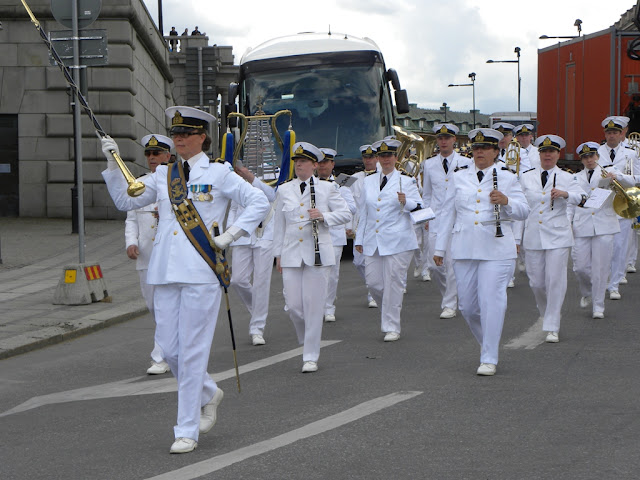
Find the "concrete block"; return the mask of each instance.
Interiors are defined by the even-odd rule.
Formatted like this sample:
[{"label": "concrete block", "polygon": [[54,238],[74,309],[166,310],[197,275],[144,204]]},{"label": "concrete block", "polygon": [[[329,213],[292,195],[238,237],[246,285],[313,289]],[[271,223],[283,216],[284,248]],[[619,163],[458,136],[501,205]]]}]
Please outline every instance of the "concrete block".
[{"label": "concrete block", "polygon": [[18,67],[18,45],[10,43],[8,44],[3,44],[2,49],[2,55],[0,58],[0,67]]},{"label": "concrete block", "polygon": [[111,114],[134,115],[134,104],[136,103],[133,95],[128,92],[107,92],[103,91],[99,93],[99,100],[97,106],[97,110],[101,112],[101,114]]},{"label": "concrete block", "polygon": [[35,66],[38,67],[44,67],[49,65],[49,56],[47,48],[45,44],[41,42],[37,43],[29,43],[17,44],[17,65],[27,67]]},{"label": "concrete block", "polygon": [[21,182],[19,196],[19,212],[21,217],[46,217],[46,186],[44,183],[23,185]]},{"label": "concrete block", "polygon": [[54,295],[53,305],[77,305],[88,304],[108,299],[109,295],[107,289],[106,281],[104,279],[99,264],[70,264],[63,267],[60,279]]},{"label": "concrete block", "polygon": [[45,115],[36,113],[32,114],[20,114],[19,117],[18,127],[20,136],[27,136],[38,137],[45,136]]},{"label": "concrete block", "polygon": [[[56,207],[52,207],[47,205],[46,217],[51,218],[71,218],[72,214],[71,206],[69,201],[69,206]],[[70,193],[69,198],[70,200]]]},{"label": "concrete block", "polygon": [[109,193],[105,184],[95,184],[91,185],[93,202],[92,205],[94,207],[101,207],[105,208],[107,207],[111,208],[115,208],[113,201]]},{"label": "concrete block", "polygon": [[136,91],[133,73],[128,68],[120,68],[102,67],[89,69],[88,76],[88,81],[92,90],[109,91],[126,91],[135,95]]},{"label": "concrete block", "polygon": [[109,123],[111,123],[111,128],[108,133],[112,136],[125,137],[135,140],[142,137],[137,136],[136,129],[138,124],[133,116],[123,115],[118,115],[113,117],[114,121]]},{"label": "concrete block", "polygon": [[[19,174],[20,178],[20,188],[21,192],[25,188],[38,188],[38,186],[46,183],[47,177],[47,161],[21,161],[19,165],[20,170]],[[42,200],[44,200],[43,196]]]},{"label": "concrete block", "polygon": [[25,90],[42,90],[46,89],[46,69],[39,67],[24,67]]},{"label": "concrete block", "polygon": [[44,69],[45,73],[45,84],[47,90],[65,90],[68,88],[68,84],[63,74],[57,66],[49,66]]},{"label": "concrete block", "polygon": [[[101,172],[106,169],[106,161],[88,161],[84,162],[83,167],[83,177],[86,185],[90,184],[103,183],[104,181]],[[93,200],[87,199],[88,204],[93,203]]]},{"label": "concrete block", "polygon": [[70,157],[69,140],[62,138],[23,137],[19,137],[19,151],[20,161],[47,160],[68,160]]},{"label": "concrete block", "polygon": [[62,208],[69,209],[70,213],[71,201],[71,189],[74,185],[71,183],[61,183],[57,184],[47,184],[47,209],[58,208]]},{"label": "concrete block", "polygon": [[[29,21],[28,16],[25,16],[25,21],[18,21],[14,19],[11,21],[7,21],[3,22],[4,31],[7,33],[0,38],[0,44],[10,43],[20,44],[29,43],[41,43],[42,41],[38,32],[31,22]],[[9,0],[7,2],[12,5],[16,5],[16,3]]]},{"label": "concrete block", "polygon": [[134,70],[134,56],[133,51],[130,45],[122,44],[110,44],[108,47],[108,63],[109,67],[126,68],[130,70]]},{"label": "concrete block", "polygon": [[75,161],[50,161],[46,162],[47,166],[47,182],[49,185],[57,183],[74,183],[74,177]]},{"label": "concrete block", "polygon": [[[103,20],[99,19],[92,24],[91,28],[100,29],[108,29],[108,47],[110,51],[113,44],[133,44],[135,33],[134,29],[127,19],[118,20]],[[109,1],[110,6],[113,2]]]},{"label": "concrete block", "polygon": [[36,91],[29,91],[28,95],[24,95],[19,113],[65,113],[70,112],[70,98],[65,91]]},{"label": "concrete block", "polygon": [[0,69],[0,113],[5,113],[14,114],[21,112],[21,106],[24,95],[24,69],[17,67],[13,68]]}]

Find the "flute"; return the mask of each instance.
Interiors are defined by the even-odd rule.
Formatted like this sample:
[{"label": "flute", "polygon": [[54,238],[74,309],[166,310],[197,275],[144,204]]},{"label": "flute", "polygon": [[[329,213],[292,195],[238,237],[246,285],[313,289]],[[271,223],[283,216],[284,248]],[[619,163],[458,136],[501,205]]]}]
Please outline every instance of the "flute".
[{"label": "flute", "polygon": [[[317,219],[312,219],[312,233],[314,241],[315,255],[315,266],[322,266],[320,253],[319,248],[319,244]],[[315,189],[313,179],[311,176],[309,180],[310,194],[310,209],[316,209],[315,194]]]},{"label": "flute", "polygon": [[[501,228],[500,209],[500,205],[495,203],[494,207],[494,211],[496,227],[496,232],[495,237],[503,237],[503,233]],[[493,170],[493,187],[494,191],[498,189],[497,171],[495,167]]]},{"label": "flute", "polygon": [[[556,174],[554,173],[552,188],[555,188],[556,186]],[[551,206],[550,208],[553,212],[554,206],[554,199],[552,196],[551,201]]]}]

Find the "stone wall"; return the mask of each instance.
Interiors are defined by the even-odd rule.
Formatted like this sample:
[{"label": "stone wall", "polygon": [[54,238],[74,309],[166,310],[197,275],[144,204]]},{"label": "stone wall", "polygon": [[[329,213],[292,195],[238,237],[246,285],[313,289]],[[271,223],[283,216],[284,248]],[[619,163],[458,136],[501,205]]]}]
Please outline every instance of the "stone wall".
[{"label": "stone wall", "polygon": [[[71,217],[71,189],[74,177],[73,118],[68,87],[59,68],[50,66],[47,49],[20,2],[12,0],[0,0],[0,18],[3,28],[0,32],[0,114],[17,114],[19,125],[19,152],[20,216],[43,217]],[[107,29],[109,63],[106,67],[88,67],[88,103],[105,131],[117,140],[123,159],[128,163],[133,174],[138,175],[145,171],[134,163],[145,164],[143,151],[137,140],[149,133],[166,133],[164,109],[174,103],[170,85],[173,80],[169,65],[169,50],[141,0],[103,0],[100,16],[89,28]],[[85,217],[91,219],[123,218],[124,214],[115,210],[100,174],[106,164],[89,117],[82,113],[82,143]],[[32,0],[28,3],[46,32],[66,29],[52,18],[49,0]]]}]

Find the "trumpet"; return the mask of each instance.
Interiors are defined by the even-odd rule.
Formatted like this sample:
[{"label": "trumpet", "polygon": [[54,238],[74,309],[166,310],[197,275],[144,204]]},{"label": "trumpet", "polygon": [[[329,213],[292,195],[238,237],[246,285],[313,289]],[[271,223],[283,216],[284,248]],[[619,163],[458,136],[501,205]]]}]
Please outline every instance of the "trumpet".
[{"label": "trumpet", "polygon": [[[625,188],[616,180],[612,177],[611,181],[612,189],[615,191],[615,195],[613,203],[613,208],[618,215],[624,218],[632,219],[640,216],[640,188],[636,187]],[[602,167],[601,172],[602,177],[606,178],[608,172]]]},{"label": "trumpet", "polygon": [[518,141],[514,139],[508,144],[505,156],[505,162],[506,166],[512,170],[515,169],[516,174],[519,178],[520,168],[520,152],[521,146]]},{"label": "trumpet", "polygon": [[[315,255],[315,259],[314,266],[322,266],[321,257],[319,249],[318,223],[318,219],[312,219],[312,233],[314,241]],[[315,189],[313,179],[311,176],[309,179],[310,205],[311,210],[316,208],[315,193]]]},{"label": "trumpet", "polygon": [[[499,204],[494,204],[494,214],[495,218],[496,232],[495,237],[504,237],[501,227],[501,223],[500,212],[501,209]],[[498,190],[497,168],[493,168],[493,189]]]}]

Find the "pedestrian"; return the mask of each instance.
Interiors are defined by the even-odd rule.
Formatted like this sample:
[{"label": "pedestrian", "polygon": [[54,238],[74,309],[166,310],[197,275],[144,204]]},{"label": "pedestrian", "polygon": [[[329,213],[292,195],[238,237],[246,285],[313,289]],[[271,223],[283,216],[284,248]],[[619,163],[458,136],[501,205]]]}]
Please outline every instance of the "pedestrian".
[{"label": "pedestrian", "polygon": [[191,33],[192,36],[197,36],[202,35],[198,28],[198,26],[196,26],[194,30]]},{"label": "pedestrian", "polygon": [[539,150],[541,166],[527,171],[521,175],[520,182],[530,208],[530,212],[525,222],[523,244],[526,250],[525,263],[530,286],[533,291],[539,313],[542,320],[542,329],[547,333],[545,341],[551,343],[558,343],[562,309],[567,287],[567,266],[570,248],[574,245],[573,234],[567,212],[568,204],[582,206],[586,201],[586,194],[580,187],[574,175],[557,167],[561,149],[566,146],[565,140],[556,135],[543,135],[538,137],[535,143]]},{"label": "pedestrian", "polygon": [[[129,258],[136,261],[136,269],[139,275],[142,294],[151,315],[155,322],[154,302],[154,285],[150,285],[147,280],[150,256],[152,251],[158,224],[158,204],[154,202],[139,209],[128,211],[125,223],[125,236],[126,252]],[[155,172],[157,167],[163,163],[168,163],[171,155],[170,151],[174,145],[171,139],[165,136],[153,133],[142,138],[141,143],[144,148],[144,154],[151,173],[144,174],[140,179],[142,181]],[[162,351],[154,337],[154,347],[151,353],[152,364],[147,370],[147,374],[152,375],[162,374],[171,371]]]},{"label": "pedestrian", "polygon": [[176,51],[178,42],[177,38],[172,38],[178,36],[178,32],[176,31],[175,27],[176,26],[172,27],[170,33],[168,34],[172,37],[170,40],[171,51]]},{"label": "pedestrian", "polygon": [[315,146],[306,142],[298,142],[293,147],[292,157],[296,178],[280,185],[276,197],[274,243],[274,254],[278,271],[282,274],[285,300],[289,314],[295,328],[299,344],[303,345],[303,373],[317,372],[329,271],[335,260],[329,227],[345,224],[351,220],[351,214],[335,183],[321,181],[313,175],[318,162],[323,158],[323,153]]},{"label": "pedestrian", "polygon": [[377,304],[381,307],[381,329],[384,334],[384,342],[399,341],[401,332],[401,311],[408,270],[414,250],[418,247],[417,240],[410,217],[410,212],[421,208],[421,201],[415,178],[399,172],[395,167],[401,142],[395,139],[380,140],[372,144],[381,167],[379,172],[365,177],[363,189],[359,204],[359,223],[354,244],[357,251],[365,255],[365,275],[367,286]]},{"label": "pedestrian", "polygon": [[[205,152],[210,148],[211,140],[207,132],[215,117],[193,107],[175,106],[164,110],[171,123],[170,135],[180,160],[167,166],[161,165],[143,181],[147,189],[138,197],[129,197],[126,192],[128,185],[109,151],[118,152],[118,145],[109,137],[102,138],[102,149],[108,161],[108,169],[102,173],[118,210],[133,210],[158,201],[159,223],[149,265],[148,282],[155,286],[154,305],[157,325],[156,338],[178,383],[178,407],[177,424],[174,428],[175,440],[170,449],[170,453],[188,453],[196,448],[200,433],[207,433],[217,421],[217,408],[223,397],[223,393],[206,371],[223,289],[215,270],[217,253],[213,250],[211,242],[222,251],[234,240],[254,230],[267,214],[269,204],[263,193],[252,187],[222,162],[211,161]],[[243,206],[244,210],[226,230],[212,239],[209,233],[215,223],[222,225],[230,199]]]},{"label": "pedestrian", "polygon": [[514,271],[516,255],[516,243],[510,220],[524,220],[527,216],[529,208],[516,176],[498,162],[499,142],[503,137],[502,133],[493,129],[482,128],[472,130],[468,135],[472,143],[473,164],[460,167],[452,176],[440,214],[442,219],[439,223],[434,259],[435,265],[443,265],[446,254],[451,256],[457,287],[459,308],[471,331],[481,347],[480,364],[476,375],[489,376],[495,375],[498,362],[500,341],[507,304],[507,285]]}]

